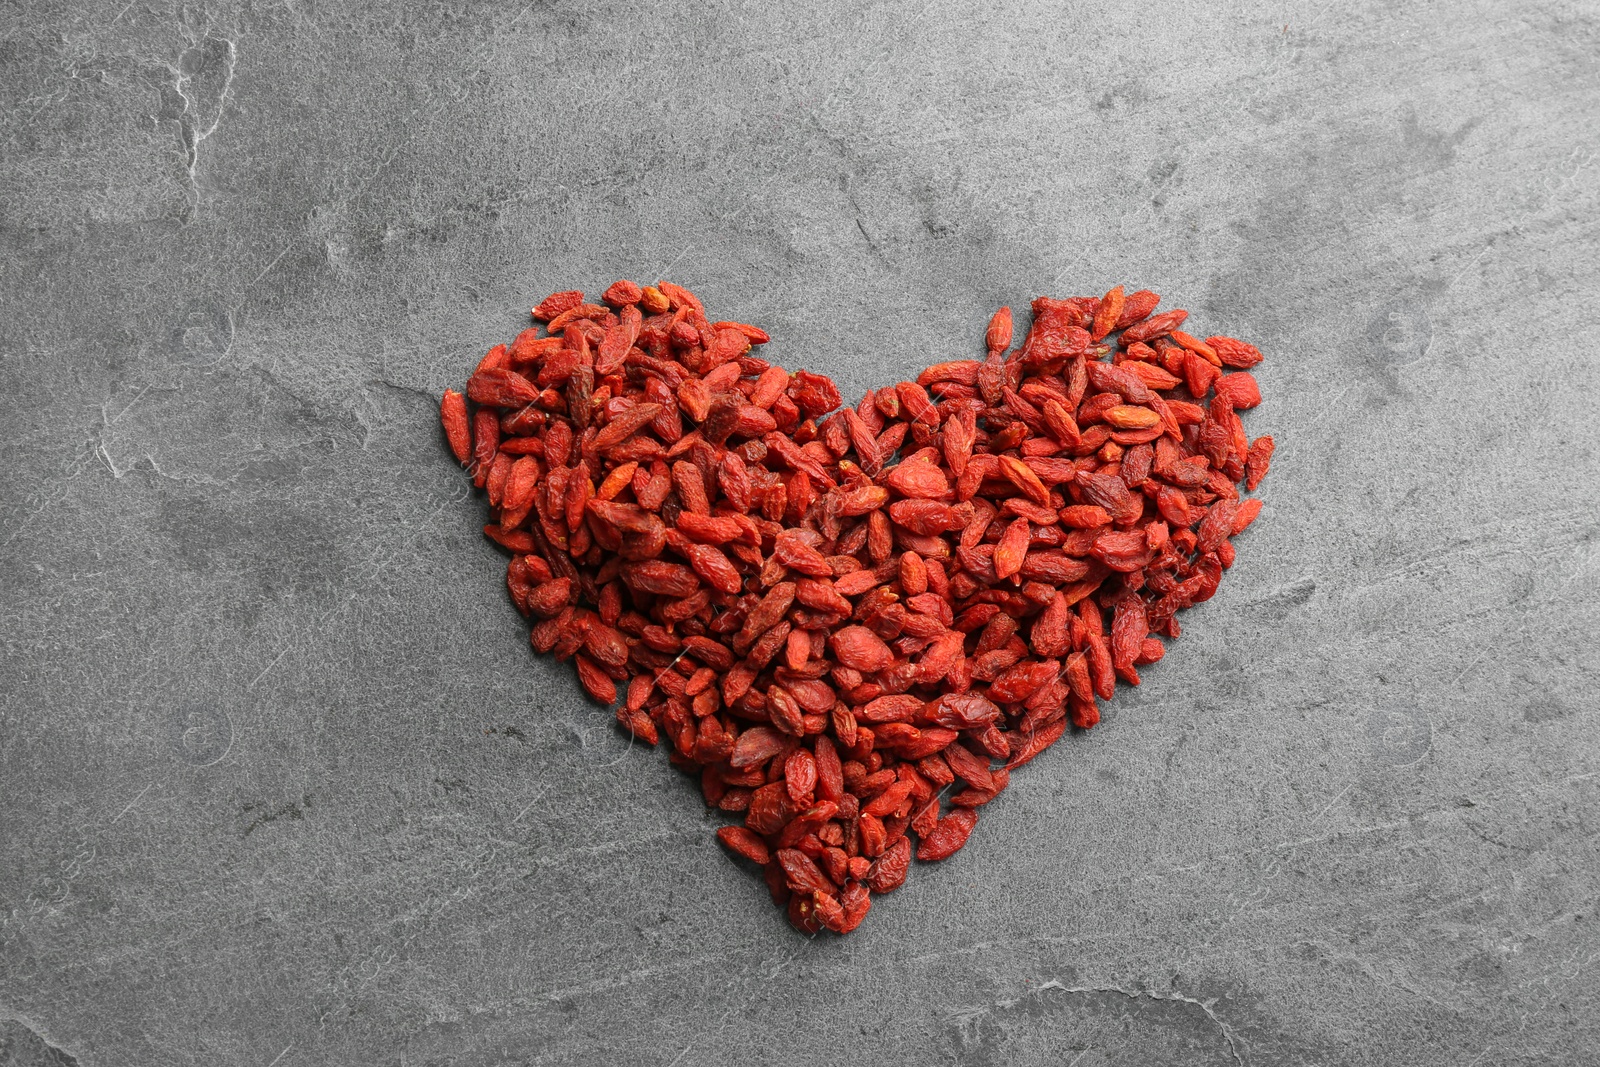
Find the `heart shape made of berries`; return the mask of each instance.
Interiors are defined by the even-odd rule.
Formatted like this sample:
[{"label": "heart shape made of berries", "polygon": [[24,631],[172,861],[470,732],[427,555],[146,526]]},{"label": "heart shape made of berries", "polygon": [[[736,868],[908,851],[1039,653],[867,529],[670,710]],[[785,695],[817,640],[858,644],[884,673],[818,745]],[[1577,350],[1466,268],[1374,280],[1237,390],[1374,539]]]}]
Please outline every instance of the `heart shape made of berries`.
[{"label": "heart shape made of berries", "polygon": [[1212,597],[1261,501],[1251,497],[1271,461],[1272,437],[1247,438],[1237,411],[1258,405],[1257,348],[1229,336],[1191,337],[1183,309],[1155,313],[1160,297],[1149,291],[1033,301],[1031,329],[1014,352],[1009,307],[988,322],[985,358],[943,362],[843,409],[829,377],[781,368],[751,354],[768,334],[743,322],[711,321],[695,294],[666,281],[646,288],[620,280],[592,304],[578,290],[553,294],[531,310],[537,325],[487,353],[461,393],[446,391],[440,413],[450,448],[486,494],[493,520],[484,532],[511,553],[506,584],[538,650],[574,661],[581,686],[640,741],[666,744],[672,762],[699,776],[706,803],[743,818],[716,833],[728,850],[762,867],[774,900],[803,931],[853,931],[878,895],[902,885],[912,860],[938,861],[958,851],[1010,775],[1073,728],[1092,728],[1119,679],[1132,685],[1180,631],[1176,612]]}]

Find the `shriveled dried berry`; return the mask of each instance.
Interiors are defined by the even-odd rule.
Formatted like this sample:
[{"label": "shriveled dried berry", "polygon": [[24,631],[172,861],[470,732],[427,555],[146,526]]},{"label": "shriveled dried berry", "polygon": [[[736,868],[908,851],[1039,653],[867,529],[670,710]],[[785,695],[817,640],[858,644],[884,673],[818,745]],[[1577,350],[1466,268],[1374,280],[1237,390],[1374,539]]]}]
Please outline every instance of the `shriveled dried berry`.
[{"label": "shriveled dried berry", "polygon": [[453,390],[446,390],[441,401],[441,420],[452,452],[460,463],[465,464],[469,461],[471,454],[471,434],[465,399],[461,394]]},{"label": "shriveled dried berry", "polygon": [[716,831],[720,841],[733,852],[761,866],[767,865],[771,857],[767,844],[760,836],[743,827],[737,826],[725,826]]},{"label": "shriveled dried berry", "polygon": [[1275,446],[1274,439],[1269,435],[1264,435],[1252,442],[1248,449],[1246,465],[1246,488],[1253,492],[1267,474]]},{"label": "shriveled dried berry", "polygon": [[964,846],[977,821],[977,809],[962,807],[954,810],[947,816],[939,820],[934,830],[923,839],[917,851],[917,860],[927,862],[946,859]]}]

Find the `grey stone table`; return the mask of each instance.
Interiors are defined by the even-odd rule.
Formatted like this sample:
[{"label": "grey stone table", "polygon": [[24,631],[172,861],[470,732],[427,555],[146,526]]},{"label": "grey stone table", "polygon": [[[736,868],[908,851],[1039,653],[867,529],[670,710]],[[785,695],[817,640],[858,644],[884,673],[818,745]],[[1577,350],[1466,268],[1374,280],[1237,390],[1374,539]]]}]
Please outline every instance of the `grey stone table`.
[{"label": "grey stone table", "polygon": [[[5,461],[0,467],[0,1064],[289,1066],[317,1064],[1581,1064],[1600,1046],[1600,713],[1596,321],[1600,308],[1600,11],[1590,2],[932,5],[368,4],[329,0],[210,5],[40,0],[0,13],[0,340]],[[667,276],[695,287],[719,314],[767,325],[778,361],[832,372],[849,393],[976,350],[993,307],[1129,284],[1159,289],[1207,331],[1254,338],[1268,354],[1252,428],[1281,442],[1263,513],[1218,595],[1098,730],[1069,738],[1017,777],[962,854],[914,874],[852,937],[808,939],[785,926],[757,879],[722,854],[693,785],[582,699],[567,668],[534,658],[502,588],[503,563],[436,429],[436,397],[552,289]]]}]

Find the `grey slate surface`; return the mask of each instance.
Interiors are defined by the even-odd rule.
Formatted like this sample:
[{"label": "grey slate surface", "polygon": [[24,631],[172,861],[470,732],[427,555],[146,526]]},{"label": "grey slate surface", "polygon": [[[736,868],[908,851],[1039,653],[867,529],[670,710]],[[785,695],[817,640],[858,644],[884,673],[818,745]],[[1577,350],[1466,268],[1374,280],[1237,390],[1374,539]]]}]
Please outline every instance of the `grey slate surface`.
[{"label": "grey slate surface", "polygon": [[[1596,321],[1600,308],[1600,11],[1592,2],[901,5],[166,3],[69,1],[0,10],[0,423],[7,446],[0,472],[0,1064],[502,1064],[1581,1064],[1600,1046],[1600,800]],[[850,394],[976,350],[993,307],[1127,283],[1160,289],[1201,327],[1260,342],[1265,403],[1248,422],[1281,442],[1262,515],[1222,587],[1108,722],[1021,771],[962,854],[914,875],[852,938],[807,940],[784,925],[758,881],[719,852],[693,785],[583,702],[566,668],[534,658],[501,586],[503,564],[439,438],[434,402],[548,290],[665,275],[696,288],[716,312],[770,327],[776,360],[832,372]]]}]

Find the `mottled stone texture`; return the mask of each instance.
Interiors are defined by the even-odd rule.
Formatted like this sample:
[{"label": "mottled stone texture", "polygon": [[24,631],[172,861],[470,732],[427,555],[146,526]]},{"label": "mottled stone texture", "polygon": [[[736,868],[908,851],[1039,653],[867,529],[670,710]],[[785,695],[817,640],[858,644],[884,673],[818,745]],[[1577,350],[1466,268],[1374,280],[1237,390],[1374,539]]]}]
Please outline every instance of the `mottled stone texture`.
[{"label": "mottled stone texture", "polygon": [[[0,473],[0,1062],[11,1065],[611,1064],[1585,1064],[1600,1044],[1600,801],[1596,322],[1600,284],[1600,13],[1591,2],[969,5],[378,4],[325,0],[228,5],[25,1],[0,8],[0,422],[7,448]],[[436,397],[551,289],[666,274],[699,290],[716,313],[768,326],[775,360],[834,373],[849,394],[976,351],[994,306],[1127,284],[1159,289],[1210,332],[1253,338],[1269,355],[1251,428],[1280,440],[1264,512],[1215,600],[1184,616],[1185,635],[1090,735],[1070,737],[1019,775],[957,858],[913,875],[850,939],[805,939],[783,924],[758,880],[717,850],[698,792],[657,753],[628,744],[560,666],[534,658],[502,588],[503,562],[436,428]]]}]

